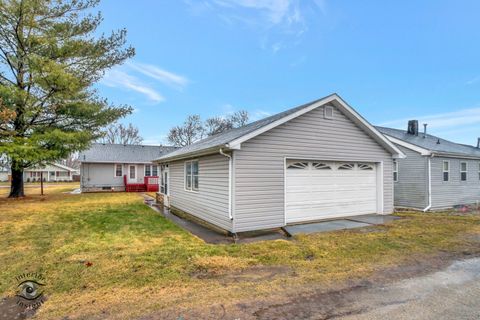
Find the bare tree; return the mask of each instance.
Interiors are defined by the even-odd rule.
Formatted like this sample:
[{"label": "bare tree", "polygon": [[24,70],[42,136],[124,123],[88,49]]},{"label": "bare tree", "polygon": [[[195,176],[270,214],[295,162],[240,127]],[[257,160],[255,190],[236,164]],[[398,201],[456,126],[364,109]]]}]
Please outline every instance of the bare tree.
[{"label": "bare tree", "polygon": [[139,129],[131,124],[128,124],[128,126],[121,124],[113,124],[106,129],[104,137],[100,141],[104,143],[117,144],[142,144],[143,140],[139,133]]},{"label": "bare tree", "polygon": [[189,116],[183,125],[174,127],[171,129],[167,138],[170,143],[176,146],[180,146],[181,147],[189,145],[207,136],[210,136],[224,132],[231,129],[243,126],[248,123],[249,116],[247,111],[242,110],[234,113],[226,117],[217,116],[208,119],[202,122],[200,116],[196,115]]},{"label": "bare tree", "polygon": [[77,152],[70,154],[66,159],[65,158],[62,162],[62,164],[74,169],[79,169],[80,167],[79,157],[79,153]]},{"label": "bare tree", "polygon": [[216,116],[218,117],[214,117],[207,119],[204,123],[204,127],[205,133],[207,136],[211,136],[228,130],[233,128],[231,122],[226,119],[222,117]]},{"label": "bare tree", "polygon": [[189,145],[198,140],[202,139],[204,135],[204,128],[199,115],[190,115],[181,126],[176,126],[170,129],[167,139],[171,143],[175,146],[183,147]]},{"label": "bare tree", "polygon": [[249,115],[247,111],[245,110],[241,110],[232,114],[229,118],[230,122],[232,123],[232,127],[234,128],[241,127],[247,124],[249,119]]}]

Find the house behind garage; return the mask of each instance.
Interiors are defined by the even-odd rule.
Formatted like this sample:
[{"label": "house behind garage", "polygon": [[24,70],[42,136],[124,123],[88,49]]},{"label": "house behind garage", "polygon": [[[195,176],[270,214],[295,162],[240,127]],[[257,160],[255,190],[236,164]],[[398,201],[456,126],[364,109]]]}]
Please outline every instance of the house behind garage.
[{"label": "house behind garage", "polygon": [[395,194],[394,203],[396,207],[420,209],[425,211],[449,208],[458,205],[473,204],[478,205],[480,201],[480,146],[476,147],[452,142],[430,134],[418,132],[418,120],[409,121],[408,130],[403,130],[381,127],[377,127],[389,140],[397,145],[407,157],[396,161],[394,166],[394,184]]},{"label": "house behind garage", "polygon": [[405,156],[402,152],[337,95],[334,94],[318,100],[203,140],[160,157],[155,162],[160,165],[161,175],[160,199],[168,206],[187,213],[229,232],[239,232],[280,227],[290,224],[329,218],[366,214],[390,214],[393,210],[393,159]]},{"label": "house behind garage", "polygon": [[94,143],[88,150],[82,152],[79,156],[81,177],[80,176],[81,192],[114,191],[125,191],[125,186],[124,175],[127,183],[132,184],[139,184],[144,183],[144,177],[149,176],[158,176],[158,166],[151,161],[163,155],[176,149],[175,147],[161,146],[131,145]]}]

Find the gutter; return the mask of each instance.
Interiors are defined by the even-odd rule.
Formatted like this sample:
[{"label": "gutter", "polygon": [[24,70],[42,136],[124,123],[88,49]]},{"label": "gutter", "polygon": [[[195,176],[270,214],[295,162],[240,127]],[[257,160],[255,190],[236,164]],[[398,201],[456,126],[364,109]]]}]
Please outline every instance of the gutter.
[{"label": "gutter", "polygon": [[434,156],[433,154],[429,157],[428,158],[428,205],[421,211],[426,212],[431,209],[432,205],[432,192],[431,165],[431,160]]},{"label": "gutter", "polygon": [[231,155],[224,153],[223,149],[221,148],[220,147],[219,152],[220,154],[228,158],[229,160],[229,168],[228,187],[228,211],[229,219],[232,220],[233,220],[232,208],[232,169],[233,165],[232,164],[233,160]]}]

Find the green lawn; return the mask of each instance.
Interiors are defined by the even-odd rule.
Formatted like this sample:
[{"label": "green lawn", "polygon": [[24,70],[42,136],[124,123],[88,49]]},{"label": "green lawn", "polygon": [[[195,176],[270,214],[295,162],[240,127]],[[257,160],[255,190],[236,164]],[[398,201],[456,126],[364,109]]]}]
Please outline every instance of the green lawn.
[{"label": "green lawn", "polygon": [[280,288],[316,284],[328,285],[335,282],[372,275],[375,271],[406,263],[411,259],[435,254],[440,251],[474,250],[479,244],[468,241],[480,232],[480,216],[452,216],[445,214],[402,214],[405,218],[388,225],[371,228],[366,232],[355,230],[295,237],[292,241],[279,240],[237,245],[210,245],[182,230],[143,204],[143,199],[136,193],[98,193],[77,195],[63,194],[67,186],[58,186],[47,189],[47,196],[32,195],[22,200],[0,199],[0,292],[13,296],[15,288],[15,276],[25,272],[42,272],[46,279],[48,300],[36,315],[37,319],[61,319],[68,315],[71,319],[91,319],[98,315],[107,314],[114,319],[127,319],[163,308],[175,306],[208,305],[214,301],[218,303],[231,303],[253,295],[267,296]]}]

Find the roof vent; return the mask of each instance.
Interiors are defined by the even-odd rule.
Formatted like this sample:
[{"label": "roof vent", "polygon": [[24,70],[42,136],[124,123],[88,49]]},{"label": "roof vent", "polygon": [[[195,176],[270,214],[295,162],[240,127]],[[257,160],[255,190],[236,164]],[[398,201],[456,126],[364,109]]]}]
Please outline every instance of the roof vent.
[{"label": "roof vent", "polygon": [[413,135],[418,136],[418,120],[411,120],[409,121],[408,122],[408,128],[407,133]]},{"label": "roof vent", "polygon": [[429,124],[425,123],[423,124],[424,128],[423,138],[426,138],[427,130],[427,125]]},{"label": "roof vent", "polygon": [[480,148],[480,137],[478,138],[477,139],[477,148]]},{"label": "roof vent", "polygon": [[436,144],[440,144],[440,139],[438,139]]}]

